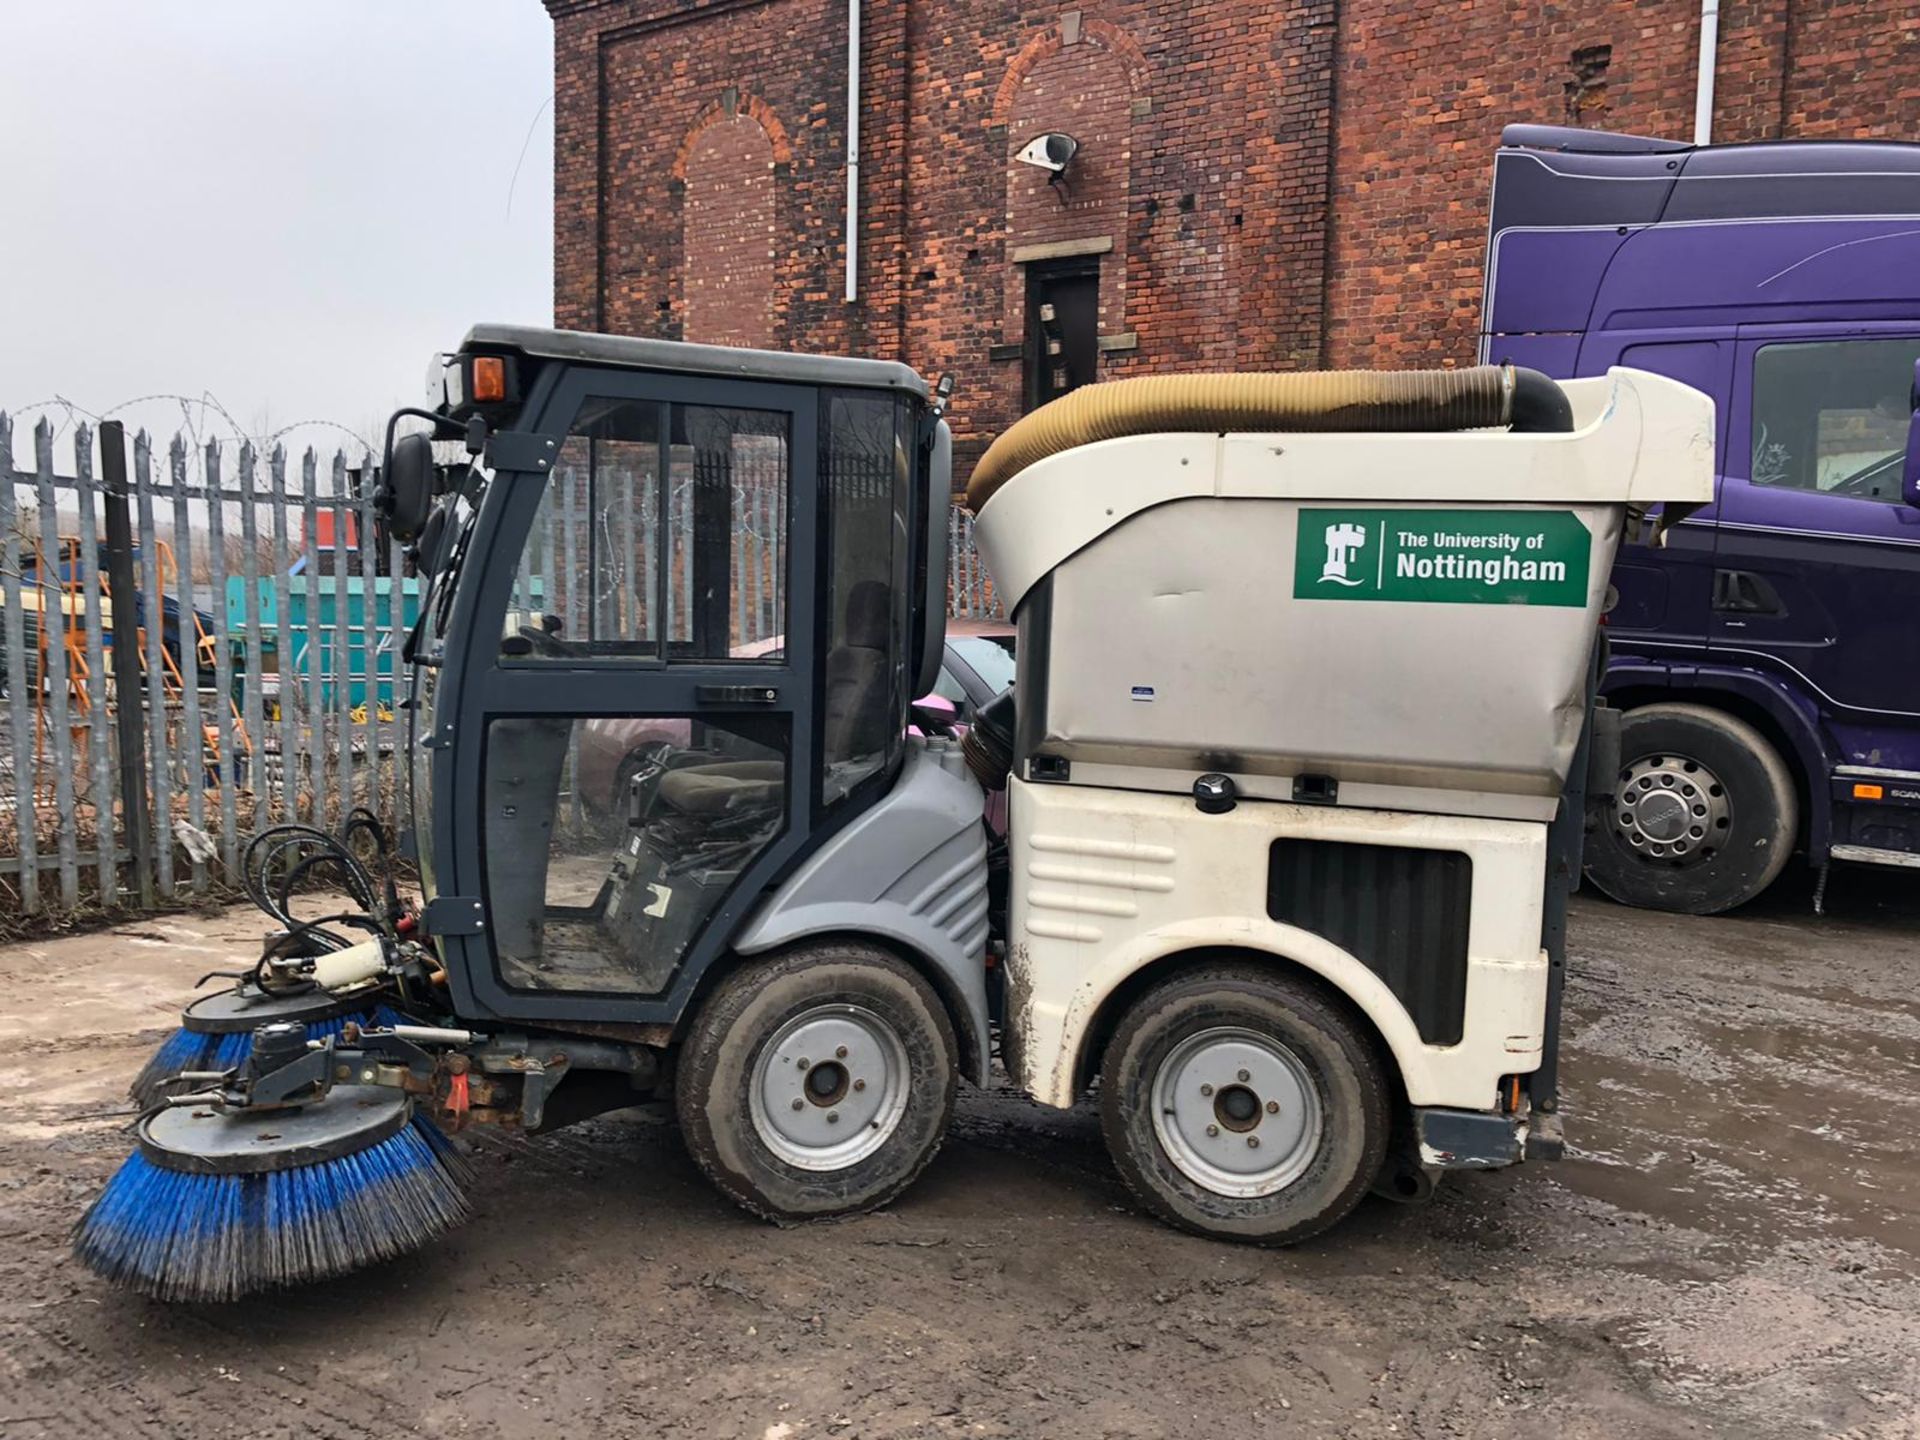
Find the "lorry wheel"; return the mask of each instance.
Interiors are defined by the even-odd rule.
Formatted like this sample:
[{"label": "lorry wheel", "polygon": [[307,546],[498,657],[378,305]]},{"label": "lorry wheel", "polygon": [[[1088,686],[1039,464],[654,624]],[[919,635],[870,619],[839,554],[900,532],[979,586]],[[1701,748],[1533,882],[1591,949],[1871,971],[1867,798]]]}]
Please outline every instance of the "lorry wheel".
[{"label": "lorry wheel", "polygon": [[1626,905],[1689,914],[1717,914],[1752,900],[1776,878],[1789,857],[1797,832],[1797,798],[1791,775],[1773,747],[1751,725],[1703,705],[1651,704],[1627,713],[1622,722],[1620,772],[1613,801],[1587,845],[1587,875],[1604,894]]},{"label": "lorry wheel", "polygon": [[1126,1184],[1149,1210],[1176,1226],[1218,1238],[1270,1245],[1298,1241],[1324,1230],[1349,1214],[1382,1168],[1389,1130],[1388,1084],[1374,1047],[1351,1019],[1310,984],[1251,965],[1210,965],[1188,971],[1146,993],[1127,1010],[1105,1051],[1101,1087],[1102,1127],[1111,1155]]},{"label": "lorry wheel", "polygon": [[728,977],[704,1004],[685,1038],[678,1060],[674,1097],[680,1125],[692,1157],[717,1188],[742,1207],[771,1221],[790,1222],[874,1209],[897,1196],[933,1158],[946,1132],[955,1093],[958,1053],[954,1030],[941,1001],[923,977],[888,951],[851,941],[802,945],[745,967]]}]

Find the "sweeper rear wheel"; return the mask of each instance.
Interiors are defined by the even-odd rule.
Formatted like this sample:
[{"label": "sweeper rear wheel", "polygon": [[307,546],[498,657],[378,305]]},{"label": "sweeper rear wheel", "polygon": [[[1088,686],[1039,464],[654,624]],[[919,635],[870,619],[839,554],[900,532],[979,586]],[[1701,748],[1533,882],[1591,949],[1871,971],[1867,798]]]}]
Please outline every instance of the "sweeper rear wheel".
[{"label": "sweeper rear wheel", "polygon": [[1151,989],[1126,1011],[1106,1050],[1101,1077],[1101,1125],[1113,1160],[1128,1186],[1148,1209],[1176,1226],[1216,1238],[1272,1245],[1302,1240],[1336,1223],[1356,1205],[1381,1168],[1389,1131],[1387,1082],[1374,1048],[1343,1010],[1312,984],[1253,964],[1198,965]]},{"label": "sweeper rear wheel", "polygon": [[930,1161],[944,1137],[954,1096],[958,1052],[953,1028],[939,998],[917,971],[883,949],[849,942],[804,945],[743,968],[728,978],[703,1006],[684,1043],[677,1070],[676,1107],[689,1151],[716,1187],[747,1210],[780,1223],[874,1209],[898,1195]]}]

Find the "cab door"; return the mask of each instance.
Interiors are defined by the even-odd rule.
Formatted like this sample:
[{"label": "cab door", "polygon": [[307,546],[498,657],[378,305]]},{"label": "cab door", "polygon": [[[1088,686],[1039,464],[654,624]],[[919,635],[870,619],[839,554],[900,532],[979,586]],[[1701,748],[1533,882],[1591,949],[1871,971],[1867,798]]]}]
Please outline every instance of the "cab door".
[{"label": "cab door", "polygon": [[1817,696],[1843,738],[1850,727],[1890,719],[1920,723],[1920,512],[1900,500],[1900,474],[1920,324],[1741,326],[1719,514],[1711,650],[1719,657],[1774,673]]},{"label": "cab door", "polygon": [[[1627,538],[1618,551],[1611,579],[1618,594],[1607,619],[1617,655],[1651,654],[1691,660],[1706,648],[1709,639],[1715,535],[1721,476],[1716,474],[1716,501],[1695,511],[1666,532],[1664,543],[1656,547],[1650,534]],[[1733,365],[1734,340],[1730,329],[1675,329],[1591,332],[1582,341],[1576,373],[1599,376],[1615,365],[1647,370],[1683,382],[1711,396],[1715,403],[1716,455],[1726,455],[1727,398]]]},{"label": "cab door", "polygon": [[576,368],[562,373],[529,432],[495,448],[532,468],[500,470],[484,494],[459,589],[461,652],[446,661],[458,705],[436,702],[434,743],[452,752],[433,796],[437,850],[453,857],[428,920],[444,945],[462,1013],[570,1021],[670,1021],[767,883],[806,846],[813,821],[817,392],[807,388]]}]

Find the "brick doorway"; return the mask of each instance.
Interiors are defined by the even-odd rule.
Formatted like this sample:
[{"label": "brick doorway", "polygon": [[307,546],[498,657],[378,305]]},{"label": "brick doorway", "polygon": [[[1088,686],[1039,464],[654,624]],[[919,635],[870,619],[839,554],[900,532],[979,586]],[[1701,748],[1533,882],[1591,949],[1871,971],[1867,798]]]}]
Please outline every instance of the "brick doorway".
[{"label": "brick doorway", "polygon": [[1095,257],[1028,264],[1026,268],[1027,330],[1024,359],[1026,409],[1031,410],[1096,379],[1099,306],[1099,261]]}]

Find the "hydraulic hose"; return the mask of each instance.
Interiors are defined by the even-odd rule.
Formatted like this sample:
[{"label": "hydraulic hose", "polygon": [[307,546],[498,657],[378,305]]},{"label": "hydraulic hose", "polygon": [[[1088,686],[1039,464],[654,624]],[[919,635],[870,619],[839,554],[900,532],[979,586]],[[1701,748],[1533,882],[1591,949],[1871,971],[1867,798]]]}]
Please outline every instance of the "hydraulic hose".
[{"label": "hydraulic hose", "polygon": [[1029,466],[1058,452],[1102,440],[1155,432],[1442,432],[1497,427],[1536,431],[1570,431],[1572,411],[1560,387],[1540,372],[1505,365],[1434,371],[1336,371],[1148,376],[1085,386],[1028,414],[1000,435],[977,463],[967,488],[967,507],[976,513],[1002,485]]}]

